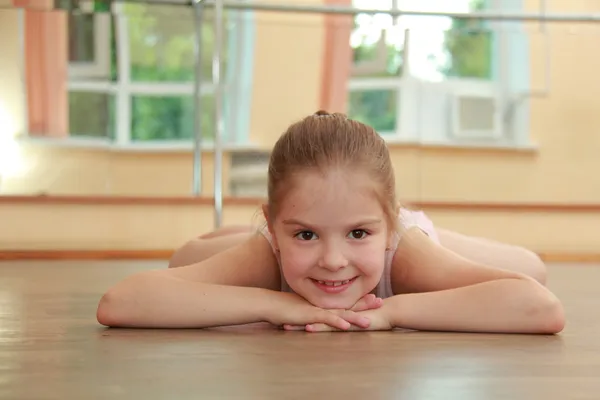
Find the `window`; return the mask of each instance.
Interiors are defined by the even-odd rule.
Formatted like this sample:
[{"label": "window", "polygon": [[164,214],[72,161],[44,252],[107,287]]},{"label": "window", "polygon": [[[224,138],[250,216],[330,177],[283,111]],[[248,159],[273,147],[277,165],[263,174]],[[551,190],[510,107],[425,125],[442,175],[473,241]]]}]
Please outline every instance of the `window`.
[{"label": "window", "polygon": [[[394,140],[441,144],[455,143],[526,143],[526,113],[521,107],[518,117],[506,119],[507,100],[526,90],[529,70],[525,34],[518,22],[502,22],[456,19],[445,17],[404,15],[396,18],[384,13],[375,15],[358,14],[355,18],[355,24],[351,39],[354,56],[348,108],[350,116],[373,125],[384,137]],[[372,9],[439,12],[506,11],[521,11],[520,0],[508,2],[501,0],[354,0],[355,7]]]},{"label": "window", "polygon": [[[79,14],[69,16],[69,136],[82,137],[100,137],[114,141],[119,145],[141,144],[151,142],[155,145],[191,145],[194,132],[194,114],[199,111],[202,135],[207,142],[212,142],[214,135],[213,125],[214,89],[212,82],[212,58],[214,46],[214,10],[204,9],[202,28],[201,98],[198,110],[194,110],[195,36],[194,10],[190,6],[140,3],[115,3],[112,13]],[[250,69],[252,51],[251,11],[225,10],[223,49],[221,65],[224,84],[225,143],[240,143],[246,140],[248,120]]]},{"label": "window", "polygon": [[107,78],[110,71],[110,44],[109,40],[110,18],[109,14],[69,14],[67,21],[68,25],[68,37],[69,77],[74,78]]}]

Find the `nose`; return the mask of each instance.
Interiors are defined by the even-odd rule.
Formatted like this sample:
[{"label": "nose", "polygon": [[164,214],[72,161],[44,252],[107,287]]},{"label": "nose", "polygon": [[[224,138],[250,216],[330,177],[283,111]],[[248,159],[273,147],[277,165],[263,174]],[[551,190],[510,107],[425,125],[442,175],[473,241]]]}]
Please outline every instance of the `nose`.
[{"label": "nose", "polygon": [[348,266],[348,261],[340,247],[332,244],[324,246],[323,252],[321,257],[319,261],[319,266],[327,269],[332,271],[336,271],[343,268]]}]

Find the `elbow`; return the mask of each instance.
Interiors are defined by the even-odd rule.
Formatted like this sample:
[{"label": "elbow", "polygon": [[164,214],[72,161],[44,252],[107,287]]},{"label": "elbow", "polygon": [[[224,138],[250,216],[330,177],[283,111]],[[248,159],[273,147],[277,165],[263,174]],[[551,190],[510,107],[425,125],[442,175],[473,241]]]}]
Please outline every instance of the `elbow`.
[{"label": "elbow", "polygon": [[537,302],[532,302],[532,304],[537,304],[531,312],[534,315],[530,315],[536,322],[535,326],[536,333],[547,334],[557,334],[564,330],[566,322],[564,308],[559,299],[545,288],[540,288],[542,292]]},{"label": "elbow", "polygon": [[[162,271],[146,271],[131,276],[122,281],[108,290],[101,298],[98,304],[96,315],[97,322],[108,327],[140,327],[146,325],[147,309],[142,305],[147,305],[154,298],[153,294],[156,290],[155,279],[156,274]],[[150,304],[149,308],[153,308]]]},{"label": "elbow", "polygon": [[96,315],[97,322],[108,327],[132,327],[135,320],[140,311],[135,305],[140,303],[140,290],[134,290],[140,287],[140,279],[147,275],[142,273],[140,277],[134,276],[127,278],[126,280],[111,288],[102,296],[98,304]]},{"label": "elbow", "polygon": [[96,318],[98,322],[102,325],[109,327],[118,327],[122,325],[122,318],[120,317],[118,312],[121,307],[119,306],[119,302],[112,290],[104,294],[100,300],[97,309],[96,314]]},{"label": "elbow", "polygon": [[547,334],[557,334],[563,331],[565,327],[566,323],[564,309],[561,303],[558,299],[554,299],[554,300],[550,302],[545,313],[543,326],[542,331]]}]

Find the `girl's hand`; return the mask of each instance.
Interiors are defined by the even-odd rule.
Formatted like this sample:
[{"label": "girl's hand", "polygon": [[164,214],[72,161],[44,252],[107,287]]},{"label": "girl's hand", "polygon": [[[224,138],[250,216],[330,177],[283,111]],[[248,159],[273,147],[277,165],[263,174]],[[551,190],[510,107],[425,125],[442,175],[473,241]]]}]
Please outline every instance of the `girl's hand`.
[{"label": "girl's hand", "polygon": [[[317,324],[329,327],[332,330],[349,330],[353,325],[363,328],[368,328],[370,324],[369,319],[352,310],[328,310],[322,309],[313,305],[300,296],[293,293],[281,293],[281,298],[275,303],[267,313],[267,321],[273,325],[286,327],[293,326],[300,328],[296,330],[304,330],[308,325]],[[360,306],[365,307],[373,302],[366,301]]]},{"label": "girl's hand", "polygon": [[373,294],[367,294],[360,299],[351,309],[351,310],[356,312],[369,310],[372,309],[377,309],[383,305],[383,299],[379,298]]},{"label": "girl's hand", "polygon": [[[370,325],[365,328],[354,325],[344,331],[367,331],[388,330],[392,330],[393,327],[388,316],[387,309],[380,307],[381,308],[358,312],[359,315],[368,318],[370,321]],[[299,329],[295,327],[283,327],[287,330],[304,330],[308,332],[320,332],[339,331],[339,329],[331,328],[333,327],[320,323],[313,324],[309,324]]]},{"label": "girl's hand", "polygon": [[[367,294],[360,299],[349,311],[357,313],[358,316],[363,316],[361,311],[371,310],[379,308],[383,305],[383,300],[379,298],[372,294]],[[302,331],[307,330],[309,326],[315,324],[306,324],[300,325],[288,324],[284,324],[283,328],[286,330]],[[327,310],[339,316],[343,316],[348,310],[343,310]],[[369,327],[370,323],[366,326],[360,325],[355,325],[360,327],[367,328]],[[327,327],[331,328],[329,330],[340,330],[338,329],[334,329],[330,326]],[[348,328],[343,330],[351,330],[353,327]],[[348,322],[352,321],[347,320]]]}]

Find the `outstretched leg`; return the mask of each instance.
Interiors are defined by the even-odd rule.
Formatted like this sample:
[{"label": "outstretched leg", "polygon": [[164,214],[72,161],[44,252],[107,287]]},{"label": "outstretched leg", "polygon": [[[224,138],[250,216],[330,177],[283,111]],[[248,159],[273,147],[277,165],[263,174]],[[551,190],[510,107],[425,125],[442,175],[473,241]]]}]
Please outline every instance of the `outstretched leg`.
[{"label": "outstretched leg", "polygon": [[170,260],[169,264],[169,268],[179,267],[199,262],[239,244],[246,240],[255,232],[255,228],[248,226],[234,226],[230,227],[224,227],[191,240],[175,251]]},{"label": "outstretched leg", "polygon": [[241,225],[237,226],[231,226],[223,227],[211,232],[204,234],[199,237],[201,239],[205,239],[235,234],[242,233],[249,233],[254,232],[255,228],[250,227],[252,226]]},{"label": "outstretched leg", "polygon": [[525,248],[496,241],[484,238],[468,236],[460,233],[440,228],[436,228],[441,245],[463,256],[476,262],[494,267],[510,270],[528,275],[545,285],[547,276],[547,270],[544,263],[537,254]]}]

